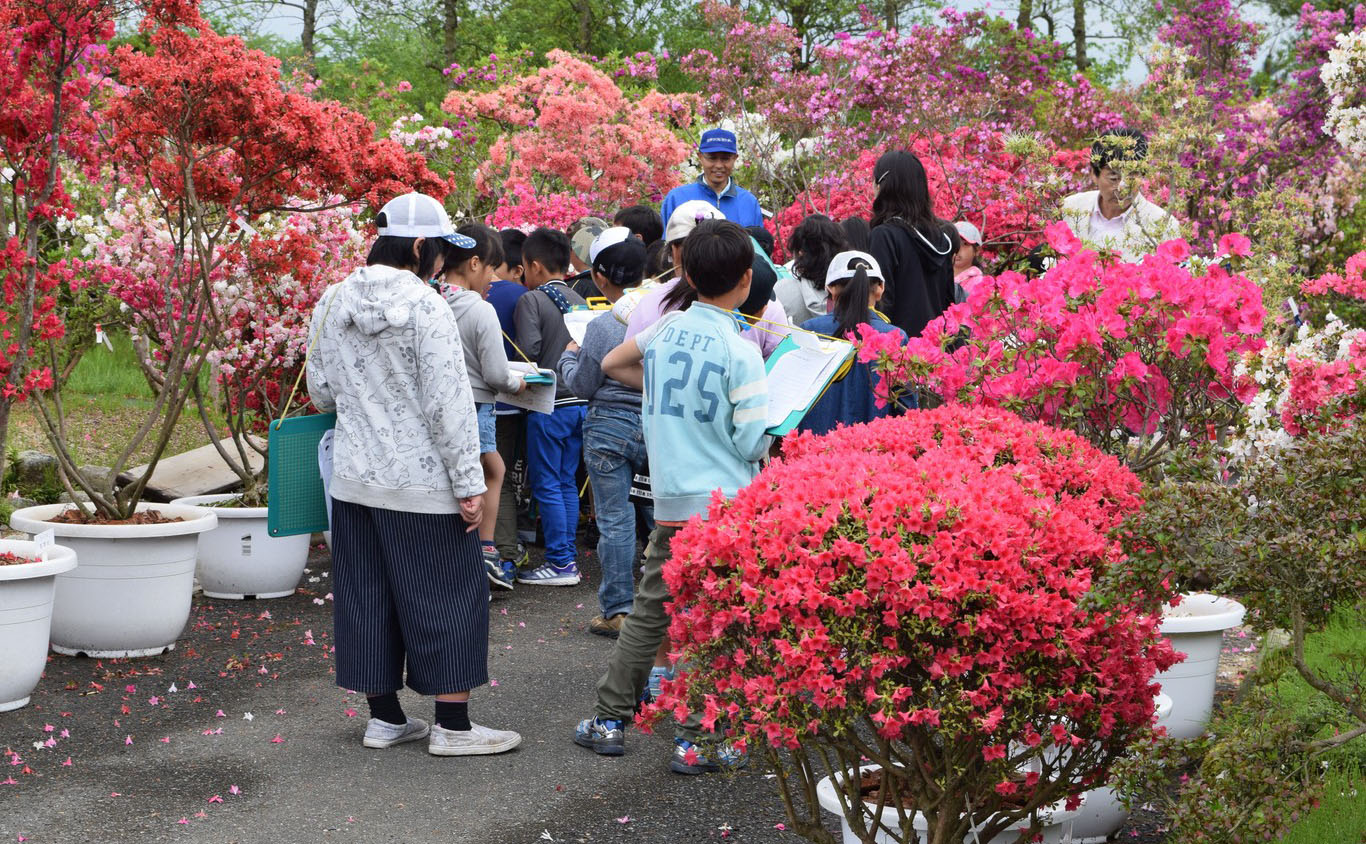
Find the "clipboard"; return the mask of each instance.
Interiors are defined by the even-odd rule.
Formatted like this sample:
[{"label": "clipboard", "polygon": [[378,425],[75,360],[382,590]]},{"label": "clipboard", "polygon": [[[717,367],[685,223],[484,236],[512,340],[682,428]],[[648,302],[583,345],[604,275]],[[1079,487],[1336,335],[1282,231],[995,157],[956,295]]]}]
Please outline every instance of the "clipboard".
[{"label": "clipboard", "polygon": [[526,376],[527,387],[520,393],[514,394],[499,392],[494,396],[497,401],[534,412],[550,414],[554,411],[554,406],[557,379],[553,371],[546,369],[539,369],[532,364],[515,361],[509,361],[509,369],[515,372],[519,372]]},{"label": "clipboard", "polygon": [[765,364],[769,379],[769,393],[770,403],[767,433],[774,436],[782,436],[792,431],[824,394],[830,384],[846,375],[853,364],[855,349],[852,343],[842,340],[825,338],[803,332],[794,332],[779,343]]},{"label": "clipboard", "polygon": [[269,427],[268,470],[267,531],[270,536],[277,537],[326,531],[330,522],[329,506],[319,459],[319,444],[324,435],[335,427],[336,413],[326,413],[274,420]]}]

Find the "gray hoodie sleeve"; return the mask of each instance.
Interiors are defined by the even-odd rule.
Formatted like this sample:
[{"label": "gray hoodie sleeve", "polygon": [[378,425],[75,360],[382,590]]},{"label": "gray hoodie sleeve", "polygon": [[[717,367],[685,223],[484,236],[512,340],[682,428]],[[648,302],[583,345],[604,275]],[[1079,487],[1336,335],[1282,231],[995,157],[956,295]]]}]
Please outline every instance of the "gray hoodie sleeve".
[{"label": "gray hoodie sleeve", "polygon": [[481,301],[476,304],[474,309],[477,316],[477,354],[480,372],[489,388],[495,392],[515,392],[522,380],[520,376],[511,371],[502,338],[502,332],[496,311],[491,304]]},{"label": "gray hoodie sleeve", "polygon": [[542,340],[539,317],[537,310],[537,300],[545,298],[543,295],[539,297],[529,293],[518,298],[514,312],[514,320],[518,345],[532,361],[538,361],[541,349]]},{"label": "gray hoodie sleeve", "polygon": [[433,296],[418,303],[414,308],[417,345],[419,405],[451,481],[453,494],[459,499],[481,495],[486,489],[479,457],[479,444],[474,403],[455,318],[447,305],[438,297]]},{"label": "gray hoodie sleeve", "polygon": [[335,393],[328,381],[319,348],[321,344],[320,336],[325,327],[323,323],[328,315],[327,305],[336,294],[337,289],[335,285],[328,289],[315,305],[310,322],[308,335],[309,341],[306,368],[306,378],[308,394],[315,407],[324,412],[331,412],[336,410]]}]

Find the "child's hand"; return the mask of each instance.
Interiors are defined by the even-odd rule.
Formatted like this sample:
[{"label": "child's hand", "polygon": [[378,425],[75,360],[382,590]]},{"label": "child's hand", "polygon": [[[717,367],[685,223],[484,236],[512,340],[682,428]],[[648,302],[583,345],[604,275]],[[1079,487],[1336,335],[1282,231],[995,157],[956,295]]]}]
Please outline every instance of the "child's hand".
[{"label": "child's hand", "polygon": [[570,340],[565,347],[565,351],[570,352],[577,352],[580,350],[580,346],[572,340]]},{"label": "child's hand", "polygon": [[483,495],[459,499],[460,515],[468,526],[466,532],[476,531],[482,519],[483,513]]}]

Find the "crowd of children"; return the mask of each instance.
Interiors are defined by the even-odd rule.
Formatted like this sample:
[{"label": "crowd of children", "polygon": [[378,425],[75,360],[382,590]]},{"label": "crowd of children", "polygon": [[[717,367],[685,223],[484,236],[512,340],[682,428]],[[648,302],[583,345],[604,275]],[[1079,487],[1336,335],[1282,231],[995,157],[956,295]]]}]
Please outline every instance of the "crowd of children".
[{"label": "crowd of children", "polygon": [[[366,693],[372,711],[363,744],[378,748],[427,737],[432,754],[461,755],[504,752],[521,742],[517,733],[481,727],[468,719],[468,691],[486,680],[488,589],[581,584],[580,510],[590,506],[598,537],[598,611],[586,629],[617,639],[591,716],[580,723],[572,739],[601,755],[621,755],[631,714],[671,674],[663,567],[678,529],[705,512],[716,489],[730,497],[754,478],[772,448],[765,361],[793,331],[844,339],[864,325],[906,339],[970,288],[981,233],[970,224],[949,225],[933,216],[923,168],[910,152],[887,153],[877,164],[878,195],[870,222],[811,215],[784,243],[788,264],[774,264],[772,235],[752,220],[726,220],[727,208],[750,196],[730,182],[735,138],[713,129],[704,135],[704,179],[671,197],[667,219],[648,206],[623,207],[611,221],[587,217],[568,229],[496,230],[475,223],[454,228],[438,200],[410,193],[385,205],[367,265],[325,293],[315,309],[307,380],[316,405],[338,411],[333,478],[338,683]],[[874,401],[872,371],[857,363],[810,407],[798,428],[820,433],[889,413]],[[679,726],[671,769],[692,775],[744,763],[727,746],[705,743],[695,718]],[[404,684],[437,698],[435,725],[404,715],[395,693]],[[546,372],[555,374],[554,405],[528,411],[510,403]],[[544,561],[532,566],[525,548],[539,525]],[[637,538],[649,534],[642,559]],[[583,328],[576,343],[569,322]]]}]

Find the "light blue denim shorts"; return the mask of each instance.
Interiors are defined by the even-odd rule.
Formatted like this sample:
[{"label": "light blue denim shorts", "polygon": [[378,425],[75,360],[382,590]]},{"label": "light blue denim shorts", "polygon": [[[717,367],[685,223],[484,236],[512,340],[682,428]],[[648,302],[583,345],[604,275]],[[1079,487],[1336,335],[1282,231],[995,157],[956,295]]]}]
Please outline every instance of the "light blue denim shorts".
[{"label": "light blue denim shorts", "polygon": [[476,403],[476,413],[481,454],[497,451],[496,434],[496,420],[493,403]]}]

